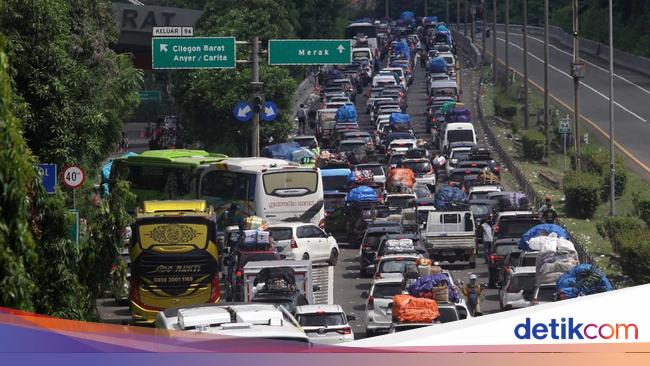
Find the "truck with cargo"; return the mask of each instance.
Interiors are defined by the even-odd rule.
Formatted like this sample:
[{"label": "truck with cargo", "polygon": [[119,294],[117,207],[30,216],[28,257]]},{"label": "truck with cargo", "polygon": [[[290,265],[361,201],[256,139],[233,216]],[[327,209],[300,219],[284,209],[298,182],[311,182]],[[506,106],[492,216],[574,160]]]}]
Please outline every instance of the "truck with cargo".
[{"label": "truck with cargo", "polygon": [[476,264],[476,249],[474,241],[474,219],[471,210],[465,210],[429,211],[425,232],[426,246],[429,253],[430,259],[437,261],[447,261],[451,263],[458,261],[469,261],[469,268],[475,268]]}]

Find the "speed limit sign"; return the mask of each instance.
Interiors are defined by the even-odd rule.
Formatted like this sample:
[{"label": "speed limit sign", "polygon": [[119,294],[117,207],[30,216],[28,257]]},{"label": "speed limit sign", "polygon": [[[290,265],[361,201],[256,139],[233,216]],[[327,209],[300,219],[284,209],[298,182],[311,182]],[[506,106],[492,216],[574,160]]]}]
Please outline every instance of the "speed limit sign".
[{"label": "speed limit sign", "polygon": [[78,166],[74,165],[64,167],[62,174],[62,181],[65,186],[72,189],[76,189],[80,187],[84,183],[85,179],[85,174],[83,170]]}]

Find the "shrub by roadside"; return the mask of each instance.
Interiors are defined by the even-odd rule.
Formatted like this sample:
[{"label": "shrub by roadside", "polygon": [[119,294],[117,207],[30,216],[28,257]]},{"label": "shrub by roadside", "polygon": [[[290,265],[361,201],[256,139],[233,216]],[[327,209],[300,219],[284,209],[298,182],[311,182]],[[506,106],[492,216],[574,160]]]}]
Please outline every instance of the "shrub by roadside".
[{"label": "shrub by roadside", "polygon": [[[605,200],[609,198],[610,191],[609,164],[609,154],[601,148],[587,143],[581,151],[582,166],[587,171],[598,175],[602,177],[603,186],[602,187],[602,196]],[[622,159],[618,157],[615,163],[615,179],[614,183],[616,196],[621,196],[624,192],[627,181],[627,170]]]},{"label": "shrub by roadside", "polygon": [[573,172],[565,174],[563,185],[565,199],[565,210],[569,216],[580,218],[592,218],[600,202],[601,186],[601,181],[599,176],[590,173],[580,172]]},{"label": "shrub by roadside", "polygon": [[646,226],[643,220],[639,219],[638,217],[628,216],[616,216],[605,218],[602,222],[597,225],[597,229],[600,236],[610,241],[615,252],[620,252],[619,248],[617,248],[617,243],[614,239],[620,234],[645,228]]},{"label": "shrub by roadside", "polygon": [[620,262],[623,273],[628,276],[637,284],[650,283],[650,271],[647,270],[650,268],[650,230],[644,228],[627,231],[619,234],[614,238],[615,246],[619,248]]},{"label": "shrub by roadside", "polygon": [[526,159],[531,160],[538,161],[542,159],[544,155],[545,141],[544,135],[537,131],[532,130],[524,133],[522,137],[523,154]]}]

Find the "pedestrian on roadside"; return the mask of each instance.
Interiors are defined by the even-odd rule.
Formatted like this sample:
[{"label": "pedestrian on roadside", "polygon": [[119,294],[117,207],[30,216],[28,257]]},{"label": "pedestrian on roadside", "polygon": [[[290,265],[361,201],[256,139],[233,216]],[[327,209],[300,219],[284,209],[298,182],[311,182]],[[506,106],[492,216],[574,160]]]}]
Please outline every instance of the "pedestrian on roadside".
[{"label": "pedestrian on roadside", "polygon": [[299,108],[296,114],[298,119],[298,131],[302,134],[306,133],[305,132],[306,120],[307,114],[306,116],[305,106],[304,104],[300,104]]},{"label": "pedestrian on roadside", "polygon": [[550,195],[545,195],[545,202],[538,211],[543,222],[549,224],[554,224],[556,220],[558,215],[555,209],[552,204]]},{"label": "pedestrian on roadside", "polygon": [[127,151],[129,146],[129,141],[127,136],[125,132],[123,132],[122,131],[119,145],[119,149],[118,151],[119,153],[123,153]]}]

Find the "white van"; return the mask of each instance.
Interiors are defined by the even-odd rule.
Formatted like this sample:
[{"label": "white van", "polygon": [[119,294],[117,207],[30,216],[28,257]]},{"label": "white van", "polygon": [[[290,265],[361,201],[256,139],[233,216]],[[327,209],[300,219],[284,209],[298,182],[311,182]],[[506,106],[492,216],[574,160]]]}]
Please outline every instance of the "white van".
[{"label": "white van", "polygon": [[476,144],[477,142],[476,135],[474,127],[472,123],[466,122],[455,122],[446,124],[446,126],[442,135],[441,147],[443,151],[447,149],[450,143],[459,142],[466,142]]},{"label": "white van", "polygon": [[368,59],[371,66],[373,65],[373,54],[370,48],[353,48],[352,51],[352,57],[353,61],[365,59]]},{"label": "white van", "polygon": [[455,97],[458,102],[460,101],[459,97],[457,81],[453,80],[431,80],[429,87],[429,95],[433,97],[438,95],[449,96]]}]

